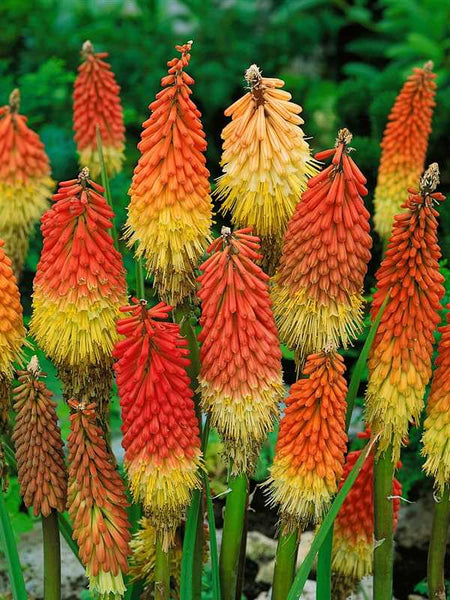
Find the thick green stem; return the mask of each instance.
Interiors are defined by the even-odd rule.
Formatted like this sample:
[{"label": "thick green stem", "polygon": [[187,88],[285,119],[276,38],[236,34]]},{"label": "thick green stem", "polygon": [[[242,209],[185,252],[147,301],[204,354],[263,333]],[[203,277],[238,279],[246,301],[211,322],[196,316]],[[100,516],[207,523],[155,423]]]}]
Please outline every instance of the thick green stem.
[{"label": "thick green stem", "polygon": [[48,517],[42,517],[44,559],[44,600],[61,600],[61,568],[60,545],[60,537],[58,519],[58,515],[54,508]]},{"label": "thick green stem", "polygon": [[286,600],[294,579],[297,557],[299,541],[299,532],[298,530],[288,534],[280,533],[278,541],[275,564],[274,576],[273,583],[272,600]]},{"label": "thick green stem", "polygon": [[243,534],[248,491],[248,478],[244,473],[236,476],[230,476],[229,481],[229,486],[230,490],[227,496],[225,510],[219,568],[220,572],[221,586],[221,594],[222,600],[236,600],[236,595],[239,570],[239,560]]},{"label": "thick green stem", "polygon": [[162,547],[161,541],[158,537],[156,544],[155,571],[155,600],[169,600],[170,596],[170,572],[169,551],[165,552]]},{"label": "thick green stem", "polygon": [[333,525],[328,532],[325,540],[320,549],[318,554],[317,573],[317,585],[316,600],[331,600],[331,569],[332,555],[333,533]]},{"label": "thick green stem", "polygon": [[135,258],[135,268],[136,290],[136,294],[139,299],[145,299],[145,282],[144,269],[142,263],[142,259]]},{"label": "thick green stem", "polygon": [[392,600],[393,584],[393,560],[394,556],[393,539],[393,502],[391,497],[394,473],[394,464],[392,458],[392,444],[374,464],[374,521],[375,543],[373,568],[374,582],[374,600]]},{"label": "thick green stem", "polygon": [[[102,184],[105,190],[105,196],[108,203],[112,210],[114,210],[113,208],[112,197],[110,187],[109,179],[103,152],[102,140],[98,126],[97,125],[96,132],[96,139],[100,165],[101,169]],[[117,230],[114,221],[114,215],[112,221],[112,236],[116,250],[119,250],[118,237]]]},{"label": "thick green stem", "polygon": [[444,581],[444,564],[445,560],[448,530],[450,522],[450,489],[447,485],[440,500],[436,503],[434,512],[432,530],[428,556],[428,593],[430,600],[446,600],[446,595]]}]

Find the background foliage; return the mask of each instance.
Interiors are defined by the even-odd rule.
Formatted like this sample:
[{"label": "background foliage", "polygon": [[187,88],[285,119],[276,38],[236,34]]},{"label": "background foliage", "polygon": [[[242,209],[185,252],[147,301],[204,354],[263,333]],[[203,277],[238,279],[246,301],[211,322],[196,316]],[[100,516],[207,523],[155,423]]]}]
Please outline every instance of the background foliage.
[{"label": "background foliage", "polygon": [[[6,103],[12,87],[21,87],[23,113],[29,116],[29,124],[39,132],[50,156],[54,180],[73,179],[78,169],[72,130],[72,91],[82,43],[89,38],[99,51],[109,51],[111,64],[121,87],[127,133],[127,158],[124,171],[111,183],[119,227],[124,222],[131,174],[139,153],[136,148],[143,122],[148,116],[148,106],[159,89],[159,80],[165,73],[165,62],[174,56],[174,44],[194,39],[190,72],[195,79],[194,98],[203,114],[203,122],[208,140],[208,166],[214,179],[220,174],[221,130],[226,122],[222,111],[242,94],[244,69],[256,62],[266,75],[283,78],[295,101],[303,106],[304,127],[314,151],[333,145],[337,128],[347,126],[353,133],[357,162],[368,178],[370,210],[380,154],[379,143],[394,99],[412,68],[433,59],[438,77],[438,94],[427,161],[440,163],[443,193],[450,188],[449,132],[450,123],[450,2],[439,0],[2,0],[0,7],[0,104]],[[413,497],[425,486],[429,486],[420,470],[420,433],[413,429],[409,448],[403,454],[404,468],[401,475],[405,493]],[[39,255],[41,242],[38,227],[30,249],[22,285],[25,313],[29,314],[32,280]],[[441,241],[444,258],[450,257],[450,203],[441,206]],[[257,479],[263,479],[273,455],[274,434],[265,446],[258,468]],[[367,290],[374,285],[374,273],[380,261],[380,242],[375,238],[374,254],[369,270]],[[44,363],[50,370],[49,386],[58,394],[59,388],[51,365]],[[219,478],[224,470],[213,454],[208,460]],[[7,500],[13,509],[18,498],[13,486]],[[16,524],[19,530],[29,526],[18,513]],[[284,366],[289,380],[294,374],[288,360]],[[348,352],[349,365],[357,354],[358,346]],[[450,286],[450,271],[444,267],[448,290]]]}]

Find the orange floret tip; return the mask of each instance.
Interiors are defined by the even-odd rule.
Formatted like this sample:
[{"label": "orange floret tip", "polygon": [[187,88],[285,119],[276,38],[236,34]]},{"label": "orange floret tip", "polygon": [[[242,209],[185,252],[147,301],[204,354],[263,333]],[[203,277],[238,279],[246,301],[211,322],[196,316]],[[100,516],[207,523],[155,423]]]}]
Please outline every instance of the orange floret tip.
[{"label": "orange floret tip", "polygon": [[52,394],[40,379],[46,375],[40,371],[39,363],[35,355],[25,371],[18,371],[19,385],[14,388],[14,408],[16,416],[12,438],[15,446],[20,492],[27,507],[31,507],[35,516],[49,516],[53,509],[62,513],[66,509],[67,493],[67,475],[64,461],[63,444],[56,414],[56,403],[52,401]]},{"label": "orange floret tip", "polygon": [[19,114],[20,100],[19,90],[15,89],[10,95],[9,104],[0,108],[0,239],[5,240],[5,250],[12,260],[15,273],[19,277],[28,249],[29,237],[34,226],[48,206],[48,201],[51,196],[54,183],[51,179],[49,161],[39,136],[27,126],[27,117]]},{"label": "orange floret tip", "polygon": [[307,180],[318,172],[318,162],[312,157],[301,126],[304,122],[300,115],[302,107],[292,102],[290,93],[282,89],[285,82],[279,79],[263,77],[259,68],[252,64],[244,75],[250,89],[226,110],[224,114],[232,119],[222,132],[223,145],[222,164],[224,173],[218,180],[216,196],[223,201],[222,211],[232,213],[232,223],[238,227],[251,227],[262,240],[264,269],[272,275],[278,261],[283,237],[289,220],[302,193],[306,188]]},{"label": "orange floret tip", "polygon": [[444,200],[445,196],[435,190],[439,180],[438,166],[434,162],[421,178],[419,190],[410,189],[408,199],[403,205],[405,211],[395,217],[393,230],[385,257],[376,275],[377,289],[373,299],[372,316],[374,320],[388,293],[388,300],[369,355],[369,381],[367,390],[366,419],[374,434],[380,434],[379,451],[384,452],[393,443],[393,461],[398,460],[402,441],[407,437],[409,422],[418,423],[423,404],[424,394],[432,372],[431,361],[435,329],[440,320],[441,300],[444,294],[443,277],[439,271],[440,250],[437,237],[438,215],[435,205]]},{"label": "orange floret tip", "polygon": [[381,145],[382,151],[374,199],[375,211],[374,221],[376,230],[383,239],[387,240],[391,233],[394,217],[400,210],[408,189],[416,185],[425,165],[426,153],[435,103],[434,99],[436,90],[435,75],[432,71],[433,65],[430,60],[421,68],[415,68],[402,88],[388,117],[388,121]]},{"label": "orange floret tip", "polygon": [[107,171],[110,176],[118,173],[121,169],[124,158],[125,131],[120,96],[120,88],[108,62],[106,62],[107,52],[96,53],[91,42],[86,40],[83,45],[81,53],[83,61],[78,68],[78,74],[74,84],[73,105],[73,126],[80,165],[89,167],[93,178],[99,177],[101,173],[101,167],[97,142],[97,128],[100,134],[104,159]]},{"label": "orange floret tip", "polygon": [[347,441],[345,424],[347,384],[344,377],[345,367],[343,359],[332,347],[318,353],[309,355],[303,369],[303,375],[307,376],[291,386],[290,394],[287,399],[285,413],[281,420],[274,460],[268,483],[271,503],[278,506],[282,528],[286,531],[295,530],[299,525],[303,527],[309,523],[317,523],[323,516],[337,490],[338,483],[342,475]]},{"label": "orange floret tip", "polygon": [[154,526],[162,536],[165,549],[172,543],[176,526],[180,523],[183,513],[190,501],[193,489],[199,487],[200,446],[199,427],[194,407],[193,396],[186,368],[189,364],[187,342],[180,334],[180,325],[167,321],[171,307],[160,303],[150,309],[145,301],[134,300],[132,305],[121,308],[122,312],[132,314],[118,321],[117,330],[123,338],[118,342],[114,351],[116,376],[122,411],[123,446],[125,450],[124,464],[127,471],[133,496],[136,502],[141,501]]},{"label": "orange floret tip", "polygon": [[345,348],[361,330],[363,305],[362,290],[372,243],[369,224],[369,214],[364,205],[362,197],[367,194],[366,179],[350,156],[352,134],[345,128],[338,132],[335,148],[317,154],[316,158],[323,160],[331,158],[331,164],[320,173],[308,181],[308,186],[289,223],[284,241],[282,254],[273,289],[274,310],[281,340],[294,350],[300,364],[308,354],[319,351],[331,344],[338,347],[342,344]]},{"label": "orange floret tip", "polygon": [[268,284],[269,278],[255,262],[261,258],[259,251],[259,238],[252,235],[250,228],[238,230],[233,233],[225,226],[221,236],[215,240],[208,250],[211,255],[200,268],[202,274],[198,279],[200,286],[197,296],[201,299],[202,315],[200,321],[202,328],[198,338],[201,343],[201,370],[199,380],[203,408],[210,415],[211,425],[217,429],[222,438],[234,472],[252,472],[260,449],[278,414],[278,403],[284,395],[281,366],[281,355],[277,331],[272,312]]},{"label": "orange floret tip", "polygon": [[[445,487],[450,485],[450,449],[449,445],[450,431],[450,323],[440,328],[441,336],[438,349],[438,357],[436,361],[436,368],[434,373],[427,405],[427,417],[424,424],[423,447],[423,453],[426,458],[424,468],[427,474],[435,478],[436,487],[439,493],[443,493]],[[449,312],[446,318],[450,319]],[[450,304],[446,307],[450,309]]]},{"label": "orange floret tip", "polygon": [[13,374],[13,362],[20,358],[21,350],[25,337],[25,329],[23,324],[22,309],[17,281],[12,269],[12,263],[4,251],[4,242],[0,239],[0,431],[4,431],[8,422],[8,414],[10,403],[10,387]]},{"label": "orange floret tip", "polygon": [[[333,539],[332,564],[333,581],[334,585],[348,587],[348,597],[362,578],[372,573],[372,567],[374,544],[373,470],[374,466],[374,451],[368,455],[335,520]],[[392,488],[394,531],[397,525],[402,489],[400,483],[394,478]],[[349,453],[344,468],[344,473],[338,489],[343,485],[359,457],[362,451],[358,450]],[[357,437],[367,437],[368,434],[362,434]]]},{"label": "orange floret tip", "polygon": [[131,536],[127,513],[127,502],[125,488],[115,465],[114,459],[107,447],[102,430],[96,420],[95,403],[89,404],[72,400],[68,402],[73,412],[70,418],[70,433],[68,438],[69,462],[68,510],[73,526],[73,538],[78,543],[80,560],[85,565],[91,591],[98,594],[100,600],[120,600],[126,591],[122,575],[128,571],[127,557],[130,553],[129,543]]},{"label": "orange floret tip", "polygon": [[148,272],[154,279],[154,286],[160,298],[174,306],[195,290],[195,269],[209,242],[212,208],[209,193],[209,173],[205,166],[205,151],[207,146],[200,118],[201,114],[190,97],[194,81],[184,70],[189,63],[192,41],[176,48],[182,55],[168,62],[168,75],[162,79],[161,84],[164,89],[157,94],[156,99],[150,106],[151,116],[143,125],[144,129],[138,148],[142,153],[134,173],[130,194],[131,198],[126,229],[129,246],[137,244],[136,257],[145,259]]}]

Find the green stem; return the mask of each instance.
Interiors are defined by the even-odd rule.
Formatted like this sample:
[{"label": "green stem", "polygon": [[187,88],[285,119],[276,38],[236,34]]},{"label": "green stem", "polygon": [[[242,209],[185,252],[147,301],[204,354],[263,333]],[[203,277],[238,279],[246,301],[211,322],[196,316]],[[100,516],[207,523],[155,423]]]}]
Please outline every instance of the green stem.
[{"label": "green stem", "polygon": [[280,533],[277,546],[274,575],[273,583],[272,600],[286,600],[293,581],[295,573],[299,540],[299,531],[297,530],[288,534]]},{"label": "green stem", "polygon": [[[113,206],[109,180],[106,165],[104,158],[102,141],[98,125],[96,128],[96,136],[97,148],[99,156],[99,160],[101,169],[102,184],[105,190],[105,197],[108,203],[113,211]],[[113,214],[112,223],[112,236],[116,250],[119,250],[118,237]]]},{"label": "green stem", "polygon": [[331,568],[332,556],[333,534],[333,525],[328,532],[325,540],[318,553],[317,574],[317,585],[316,600],[331,600]]},{"label": "green stem", "polygon": [[160,538],[158,537],[156,544],[155,571],[155,600],[169,600],[170,596],[170,573],[169,552],[163,550]]},{"label": "green stem", "polygon": [[430,600],[445,600],[446,596],[444,581],[444,564],[446,553],[447,535],[450,522],[450,488],[447,486],[444,490],[441,499],[436,503],[434,513],[431,537],[428,554],[428,587]]},{"label": "green stem", "polygon": [[219,568],[221,583],[221,594],[222,600],[235,600],[237,588],[240,552],[243,534],[248,491],[248,480],[246,474],[242,474],[235,476],[230,475],[229,482],[229,486],[230,490],[227,496],[225,510]]},{"label": "green stem", "polygon": [[394,473],[393,452],[391,444],[386,451],[375,461],[374,468],[374,521],[375,543],[373,568],[374,584],[374,600],[392,600],[393,582],[393,560],[394,556],[393,539],[393,503],[391,498]]},{"label": "green stem", "polygon": [[142,263],[142,259],[135,258],[135,268],[136,290],[136,294],[139,299],[145,299],[145,282],[144,269]]},{"label": "green stem", "polygon": [[247,546],[248,524],[248,506],[249,498],[247,493],[244,518],[243,529],[240,548],[238,570],[238,574],[236,588],[236,595],[235,593],[236,600],[240,600],[242,595],[245,577],[245,572],[246,554]]},{"label": "green stem", "polygon": [[43,545],[44,553],[44,600],[61,600],[61,567],[60,544],[60,539],[58,519],[58,514],[53,508],[51,512],[47,517],[42,516]]}]

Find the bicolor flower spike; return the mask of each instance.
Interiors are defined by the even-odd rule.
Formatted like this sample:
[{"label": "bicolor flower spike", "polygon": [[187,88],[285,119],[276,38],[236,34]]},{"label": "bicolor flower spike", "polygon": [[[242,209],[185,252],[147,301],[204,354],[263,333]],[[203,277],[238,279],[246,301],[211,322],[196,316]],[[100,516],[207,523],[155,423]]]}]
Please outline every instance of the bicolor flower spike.
[{"label": "bicolor flower spike", "polygon": [[114,459],[107,447],[103,431],[96,420],[96,405],[70,400],[69,404],[73,412],[70,418],[70,433],[68,438],[69,460],[68,510],[73,526],[73,536],[78,545],[80,558],[86,568],[90,590],[98,594],[101,600],[120,600],[126,591],[122,575],[128,571],[127,557],[130,553],[129,543],[131,536],[127,513],[127,502],[125,488],[115,465]]},{"label": "bicolor flower spike", "polygon": [[148,272],[153,276],[154,286],[160,298],[174,306],[193,293],[195,286],[195,269],[208,244],[212,210],[208,177],[209,173],[205,166],[205,152],[207,144],[200,119],[201,114],[190,97],[194,81],[184,70],[189,63],[192,41],[176,48],[182,55],[168,62],[168,75],[162,79],[161,84],[164,89],[157,94],[156,99],[150,106],[151,116],[143,125],[144,129],[139,146],[141,156],[134,173],[130,194],[131,198],[126,229],[129,247],[137,244],[136,257],[145,259]]},{"label": "bicolor flower spike", "polygon": [[122,410],[123,446],[125,450],[124,464],[127,471],[133,496],[136,501],[142,501],[147,514],[163,539],[165,549],[172,543],[176,527],[180,522],[184,511],[190,501],[193,489],[199,487],[200,446],[199,427],[194,407],[193,396],[186,368],[189,364],[187,341],[180,336],[180,325],[166,321],[171,307],[161,303],[149,309],[143,300],[135,300],[133,305],[121,308],[121,312],[132,313],[118,322],[117,331],[125,338],[118,342],[114,351],[116,377]]},{"label": "bicolor flower spike", "polygon": [[[436,365],[427,406],[427,417],[424,424],[423,447],[423,453],[426,458],[424,468],[427,474],[434,477],[437,490],[441,494],[450,483],[450,421],[449,417],[450,413],[450,324],[447,324],[439,329],[442,335],[439,344]],[[446,307],[450,308],[450,304]]]},{"label": "bicolor flower spike", "polygon": [[415,68],[401,90],[389,115],[381,146],[382,151],[374,199],[375,211],[374,219],[376,232],[386,241],[390,236],[395,215],[399,212],[408,188],[415,186],[424,168],[433,112],[436,86],[435,80],[436,76],[432,71],[433,64],[430,60],[421,68]]},{"label": "bicolor flower spike", "polygon": [[309,523],[317,523],[323,516],[337,490],[338,483],[342,475],[347,441],[345,423],[347,385],[344,377],[345,367],[343,359],[334,348],[327,348],[319,353],[309,355],[303,369],[303,374],[307,376],[291,386],[290,394],[286,401],[286,409],[280,423],[280,429],[270,478],[268,482],[271,503],[278,506],[282,528],[289,531]]},{"label": "bicolor flower spike", "polygon": [[[345,600],[355,591],[362,578],[372,573],[374,542],[373,472],[374,468],[374,454],[371,450],[365,461],[337,516],[334,526],[332,560],[333,597],[337,600]],[[394,477],[392,488],[392,497],[394,517],[394,530],[397,524],[402,489],[400,484]],[[338,489],[343,485],[359,457],[362,451],[358,450],[349,453],[344,468],[344,473]],[[357,436],[364,439],[370,436],[368,432]]]},{"label": "bicolor flower spike", "polygon": [[0,433],[5,431],[8,422],[10,401],[11,382],[13,375],[13,363],[20,358],[21,350],[25,337],[25,329],[23,324],[22,309],[17,281],[12,269],[12,263],[4,251],[4,242],[0,239]]},{"label": "bicolor flower spike", "polygon": [[269,278],[255,262],[261,259],[259,252],[259,238],[251,235],[251,228],[234,231],[224,226],[221,236],[214,241],[207,251],[212,254],[200,268],[202,274],[198,279],[200,286],[198,294],[202,304],[201,331],[198,338],[201,343],[201,370],[199,380],[203,408],[211,416],[211,425],[217,429],[222,438],[234,472],[253,472],[259,451],[278,414],[278,403],[284,395],[281,366],[281,355],[276,327],[272,312],[268,284]]},{"label": "bicolor flower spike", "polygon": [[331,158],[331,164],[320,173],[308,181],[308,186],[289,223],[284,241],[282,254],[273,289],[274,311],[281,340],[294,350],[299,364],[310,353],[317,352],[330,345],[338,347],[342,344],[345,348],[361,329],[363,304],[362,291],[372,243],[369,224],[369,214],[364,205],[362,197],[367,194],[365,178],[349,154],[352,135],[346,128],[338,132],[335,148],[321,152],[315,156],[320,160]]},{"label": "bicolor flower spike", "polygon": [[19,113],[20,101],[19,89],[15,89],[10,95],[9,104],[0,108],[0,237],[5,243],[5,249],[13,264],[13,269],[17,277],[20,276],[27,253],[30,235],[34,226],[48,206],[54,184],[50,176],[49,161],[39,136],[27,126],[27,118]]},{"label": "bicolor flower spike", "polygon": [[262,264],[269,274],[273,274],[280,255],[282,242],[288,221],[291,217],[309,178],[317,173],[317,163],[312,157],[301,126],[304,122],[299,115],[303,108],[291,101],[291,93],[281,89],[285,82],[279,79],[263,77],[259,68],[252,64],[244,75],[250,90],[226,110],[225,115],[233,120],[222,131],[223,147],[222,163],[224,174],[219,178],[216,193],[217,197],[224,200],[222,210],[232,213],[232,223],[239,227],[250,227],[261,238],[263,253]]},{"label": "bicolor flower spike", "polygon": [[81,53],[84,62],[78,67],[78,75],[75,81],[73,99],[73,125],[80,166],[89,168],[93,179],[99,178],[101,171],[99,151],[97,145],[97,127],[100,134],[104,159],[107,171],[110,176],[120,172],[124,158],[125,131],[120,96],[120,90],[110,66],[104,59],[108,56],[107,52],[95,53],[91,41],[85,41]]},{"label": "bicolor flower spike", "polygon": [[34,355],[25,371],[18,371],[19,384],[14,390],[14,408],[16,416],[12,438],[15,446],[20,492],[27,507],[31,507],[35,516],[49,516],[53,509],[62,513],[66,509],[67,495],[67,474],[64,461],[63,444],[56,414],[56,403],[52,401],[52,394],[40,379],[46,375],[41,372],[37,358]]},{"label": "bicolor flower spike", "polygon": [[113,213],[103,196],[104,189],[89,178],[89,171],[85,167],[76,179],[61,183],[57,194],[53,195],[54,205],[42,218],[43,247],[34,282],[33,309],[30,330],[42,349],[56,365],[63,383],[66,399],[77,397],[89,398],[98,403],[101,414],[108,405],[112,381],[112,350],[117,339],[116,324],[120,306],[126,301],[126,284],[121,255],[114,247],[110,231],[112,223]]},{"label": "bicolor flower spike", "polygon": [[372,315],[374,320],[387,295],[390,294],[369,355],[369,379],[366,397],[366,419],[374,434],[381,434],[377,449],[383,453],[392,442],[394,463],[399,457],[401,444],[407,436],[409,422],[418,422],[423,405],[425,390],[431,376],[431,361],[435,329],[440,320],[441,300],[444,293],[443,278],[439,271],[439,261],[441,254],[437,239],[438,215],[434,205],[444,200],[445,196],[435,190],[439,182],[438,164],[432,163],[421,179],[419,191],[410,188],[408,200],[401,206],[407,210],[395,217],[394,226],[385,257],[376,275],[378,289],[373,298]]}]

